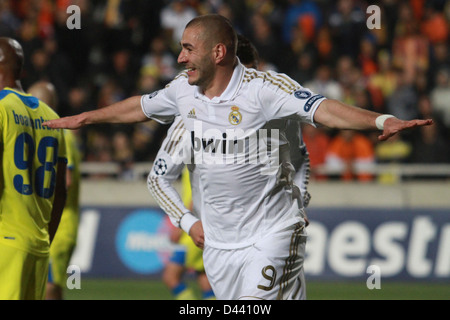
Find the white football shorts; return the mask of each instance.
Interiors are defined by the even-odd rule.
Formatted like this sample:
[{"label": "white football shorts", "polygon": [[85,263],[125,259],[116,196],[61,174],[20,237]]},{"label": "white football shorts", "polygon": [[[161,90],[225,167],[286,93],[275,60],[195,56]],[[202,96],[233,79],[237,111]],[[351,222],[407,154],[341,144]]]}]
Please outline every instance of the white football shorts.
[{"label": "white football shorts", "polygon": [[217,299],[224,300],[306,300],[306,289],[303,265],[305,256],[306,234],[303,224],[298,223],[288,228],[269,234],[251,246],[231,250],[219,249],[205,246],[204,253],[204,264],[207,275]]}]

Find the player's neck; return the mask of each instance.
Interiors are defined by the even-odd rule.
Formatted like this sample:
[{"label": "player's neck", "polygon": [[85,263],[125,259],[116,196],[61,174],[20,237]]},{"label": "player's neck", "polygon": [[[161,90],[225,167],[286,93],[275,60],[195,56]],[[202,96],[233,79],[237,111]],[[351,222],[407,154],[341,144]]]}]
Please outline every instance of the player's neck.
[{"label": "player's neck", "polygon": [[225,91],[229,84],[233,74],[235,66],[234,65],[230,65],[217,68],[215,76],[209,84],[207,88],[202,88],[203,94],[210,99],[215,98],[213,97],[218,97]]},{"label": "player's neck", "polygon": [[13,89],[20,91],[24,91],[21,84],[20,80],[16,80],[13,78],[6,75],[0,75],[0,88],[3,89],[7,87]]}]

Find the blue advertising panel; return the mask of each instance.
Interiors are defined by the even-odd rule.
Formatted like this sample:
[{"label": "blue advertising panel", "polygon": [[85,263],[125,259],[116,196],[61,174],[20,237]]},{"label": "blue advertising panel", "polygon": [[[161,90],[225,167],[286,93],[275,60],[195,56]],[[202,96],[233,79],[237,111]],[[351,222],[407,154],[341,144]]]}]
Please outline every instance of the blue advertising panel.
[{"label": "blue advertising panel", "polygon": [[169,234],[172,227],[166,215],[158,208],[114,207],[89,207],[82,210],[76,249],[70,264],[78,265],[85,275],[97,277],[127,277],[132,278],[159,274],[163,269],[165,264],[169,258],[171,252],[177,248],[169,239]]},{"label": "blue advertising panel", "polygon": [[[373,269],[379,270],[383,279],[404,280],[450,281],[450,211],[446,209],[338,208],[310,208],[308,214],[311,223],[307,228],[308,238],[304,268],[308,279],[327,280],[366,279]],[[143,277],[159,277],[172,252],[180,247],[170,242],[169,235],[172,227],[166,215],[158,208],[130,207],[84,207],[81,214],[77,246],[70,264],[79,266],[83,274],[90,277],[138,278]]]},{"label": "blue advertising panel", "polygon": [[411,209],[349,208],[325,209],[315,208],[308,211],[311,224],[308,228],[307,256],[305,260],[305,271],[309,279],[320,279],[328,280],[366,278],[370,272],[371,267],[378,268],[383,279],[407,280],[425,279],[429,280],[450,281],[450,209]]}]

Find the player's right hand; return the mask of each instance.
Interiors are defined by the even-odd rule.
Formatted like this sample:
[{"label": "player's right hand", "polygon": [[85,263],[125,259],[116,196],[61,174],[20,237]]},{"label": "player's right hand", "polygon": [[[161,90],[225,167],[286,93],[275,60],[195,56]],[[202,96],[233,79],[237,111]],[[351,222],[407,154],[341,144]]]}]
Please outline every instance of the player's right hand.
[{"label": "player's right hand", "polygon": [[47,126],[48,128],[57,129],[78,129],[85,125],[84,116],[83,114],[79,114],[72,116],[64,117],[57,119],[50,120],[43,122],[42,126]]}]

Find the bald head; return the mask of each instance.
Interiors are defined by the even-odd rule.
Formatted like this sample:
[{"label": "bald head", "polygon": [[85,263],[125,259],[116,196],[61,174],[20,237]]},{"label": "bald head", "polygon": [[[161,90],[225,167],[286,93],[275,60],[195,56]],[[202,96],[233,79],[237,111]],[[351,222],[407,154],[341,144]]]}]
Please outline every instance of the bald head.
[{"label": "bald head", "polygon": [[34,84],[28,89],[28,93],[32,95],[45,103],[56,111],[57,105],[57,96],[55,88],[51,83],[44,81],[39,81]]},{"label": "bald head", "polygon": [[10,80],[16,81],[20,79],[21,74],[24,62],[24,57],[23,50],[20,44],[15,40],[11,38],[4,37],[0,37],[0,72],[4,77],[8,77],[12,79]]},{"label": "bald head", "polygon": [[236,55],[238,39],[237,40],[237,35],[230,21],[226,18],[220,15],[216,14],[208,14],[200,16],[193,19],[186,25],[186,29],[189,28],[199,27],[201,30],[200,36],[207,46],[213,48],[216,44],[220,43],[224,44],[227,50],[227,54],[230,58],[234,58]]}]

